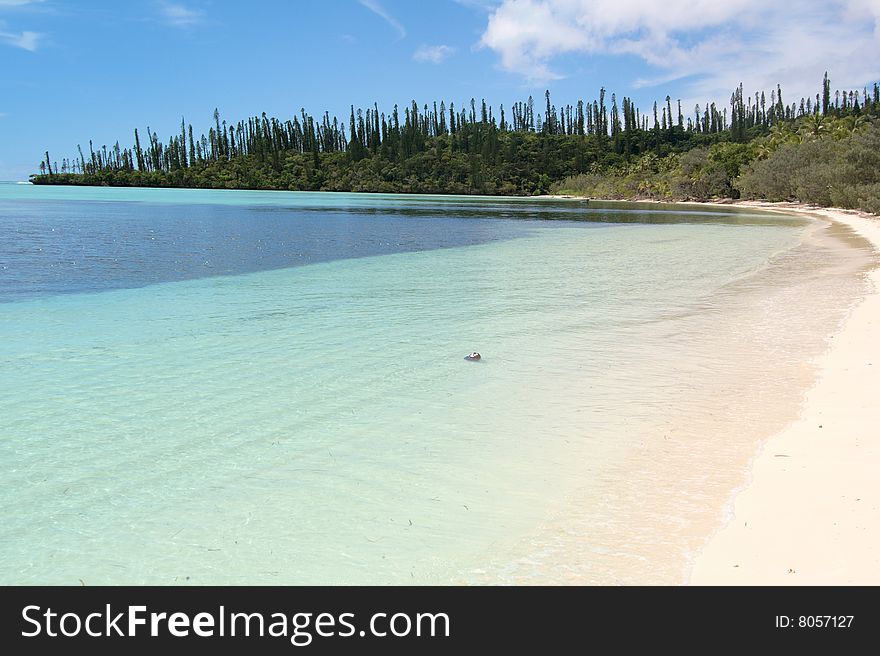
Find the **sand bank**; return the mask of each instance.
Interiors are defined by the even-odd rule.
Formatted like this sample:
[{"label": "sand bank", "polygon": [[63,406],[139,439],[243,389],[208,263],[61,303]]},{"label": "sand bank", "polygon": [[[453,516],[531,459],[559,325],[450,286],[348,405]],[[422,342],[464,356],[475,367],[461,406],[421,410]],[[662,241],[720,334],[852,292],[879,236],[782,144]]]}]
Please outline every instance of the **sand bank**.
[{"label": "sand bank", "polygon": [[[817,383],[807,392],[799,419],[766,442],[753,463],[750,481],[734,499],[729,522],[711,537],[694,562],[689,583],[698,585],[711,584],[873,584],[880,583],[880,456],[880,268],[869,272],[873,291],[855,307],[841,331],[833,337],[833,346],[817,361]],[[741,203],[765,209],[813,213],[847,224],[880,250],[880,219],[855,212],[789,204]]]}]

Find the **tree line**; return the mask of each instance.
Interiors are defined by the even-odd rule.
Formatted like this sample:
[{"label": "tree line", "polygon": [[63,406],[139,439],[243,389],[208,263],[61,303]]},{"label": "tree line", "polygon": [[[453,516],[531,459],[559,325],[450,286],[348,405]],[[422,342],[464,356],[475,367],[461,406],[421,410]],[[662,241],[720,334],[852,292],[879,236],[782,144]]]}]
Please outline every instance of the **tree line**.
[{"label": "tree line", "polygon": [[347,122],[329,115],[311,116],[304,111],[286,121],[262,114],[229,125],[216,109],[208,132],[195,136],[192,125],[182,119],[179,132],[163,140],[148,126],[144,134],[135,128],[131,145],[77,147],[77,156],[62,159],[60,165],[47,152],[32,180],[36,184],[67,184],[255,189],[452,193],[545,194],[553,183],[582,174],[624,166],[650,155],[659,158],[721,143],[747,143],[806,117],[876,116],[880,111],[880,87],[833,92],[826,72],[821,90],[814,96],[786,105],[780,85],[769,93],[744,94],[741,84],[731,95],[729,107],[720,108],[710,101],[688,113],[668,96],[645,113],[628,97],[619,98],[600,89],[597,99],[556,106],[547,91],[539,108],[533,97],[498,109],[474,99],[462,107],[442,101],[381,111],[376,104],[366,109],[351,108]]}]

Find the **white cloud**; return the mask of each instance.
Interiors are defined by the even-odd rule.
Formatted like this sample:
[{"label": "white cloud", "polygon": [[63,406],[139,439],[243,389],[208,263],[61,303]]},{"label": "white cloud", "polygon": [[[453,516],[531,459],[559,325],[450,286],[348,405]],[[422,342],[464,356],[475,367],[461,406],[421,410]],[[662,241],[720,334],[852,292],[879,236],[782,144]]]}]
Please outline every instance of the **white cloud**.
[{"label": "white cloud", "polygon": [[666,0],[662,2],[633,0],[503,0],[490,15],[479,45],[497,52],[502,69],[523,75],[531,83],[543,83],[564,77],[565,71],[557,57],[571,54],[634,57],[644,63],[644,74],[624,83],[628,86],[649,86],[686,78],[688,90],[695,98],[726,97],[741,80],[747,90],[768,89],[781,82],[789,102],[804,95],[814,94],[827,68],[836,87],[857,87],[880,77],[880,0],[831,0],[820,3],[773,3],[762,0]]},{"label": "white cloud", "polygon": [[192,27],[204,21],[205,15],[203,11],[190,8],[180,4],[163,1],[159,3],[159,9],[162,20],[167,24],[173,27],[180,28],[185,28]]},{"label": "white cloud", "polygon": [[41,33],[30,31],[23,31],[19,33],[5,32],[0,32],[0,42],[32,52],[36,51],[40,45],[40,41],[43,36]]},{"label": "white cloud", "polygon": [[30,4],[37,4],[42,2],[45,0],[0,0],[0,8],[13,7],[19,7],[24,6]]},{"label": "white cloud", "polygon": [[455,53],[455,48],[445,45],[436,45],[432,46],[426,45],[422,45],[413,53],[413,58],[416,62],[439,64],[450,56]]},{"label": "white cloud", "polygon": [[387,12],[381,4],[376,0],[358,0],[359,4],[360,4],[380,17],[384,20],[394,29],[398,32],[398,39],[403,39],[407,33],[403,25]]}]

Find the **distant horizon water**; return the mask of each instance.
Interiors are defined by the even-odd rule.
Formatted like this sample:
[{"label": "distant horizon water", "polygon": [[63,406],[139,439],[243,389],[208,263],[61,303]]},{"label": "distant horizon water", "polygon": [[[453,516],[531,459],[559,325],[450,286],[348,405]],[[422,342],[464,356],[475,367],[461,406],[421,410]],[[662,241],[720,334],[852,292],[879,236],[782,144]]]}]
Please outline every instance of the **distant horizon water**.
[{"label": "distant horizon water", "polygon": [[[496,198],[152,189],[48,187],[9,184],[0,186],[0,380],[0,463],[6,480],[0,536],[0,582],[7,584],[223,584],[676,583],[714,525],[761,437],[792,417],[812,373],[809,364],[864,290],[867,246],[838,225],[741,209]],[[480,363],[463,360],[473,350],[483,353]]]}]

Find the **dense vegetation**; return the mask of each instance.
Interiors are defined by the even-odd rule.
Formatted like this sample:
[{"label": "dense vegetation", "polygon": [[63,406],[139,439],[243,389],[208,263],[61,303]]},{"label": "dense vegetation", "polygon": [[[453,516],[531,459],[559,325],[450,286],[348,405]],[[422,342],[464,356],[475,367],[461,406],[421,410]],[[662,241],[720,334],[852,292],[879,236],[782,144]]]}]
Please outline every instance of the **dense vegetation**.
[{"label": "dense vegetation", "polygon": [[603,198],[701,201],[725,198],[764,199],[774,201],[790,201],[857,209],[880,215],[880,123],[864,113],[841,116],[814,114],[775,126],[769,134],[744,143],[722,142],[661,158],[649,154],[612,167],[595,167],[591,172],[570,177],[550,187],[554,193]]},{"label": "dense vegetation", "polygon": [[697,199],[748,196],[872,207],[878,202],[878,129],[872,120],[880,114],[880,87],[832,94],[827,74],[820,93],[796,103],[784,104],[781,89],[746,97],[741,86],[732,94],[729,108],[698,104],[689,117],[668,97],[649,114],[642,113],[629,98],[611,95],[609,104],[603,88],[597,100],[556,108],[547,92],[543,110],[536,110],[533,98],[497,112],[483,100],[459,110],[452,104],[412,105],[387,115],[374,106],[365,111],[352,108],[347,126],[326,113],[318,119],[303,112],[285,122],[263,114],[229,126],[215,110],[214,124],[206,134],[195,138],[192,127],[182,120],[180,133],[163,142],[147,127],[145,140],[135,129],[133,147],[89,145],[87,155],[80,146],[77,157],[56,163],[47,152],[33,183],[55,184],[482,194],[541,194],[549,191],[615,198]]}]

